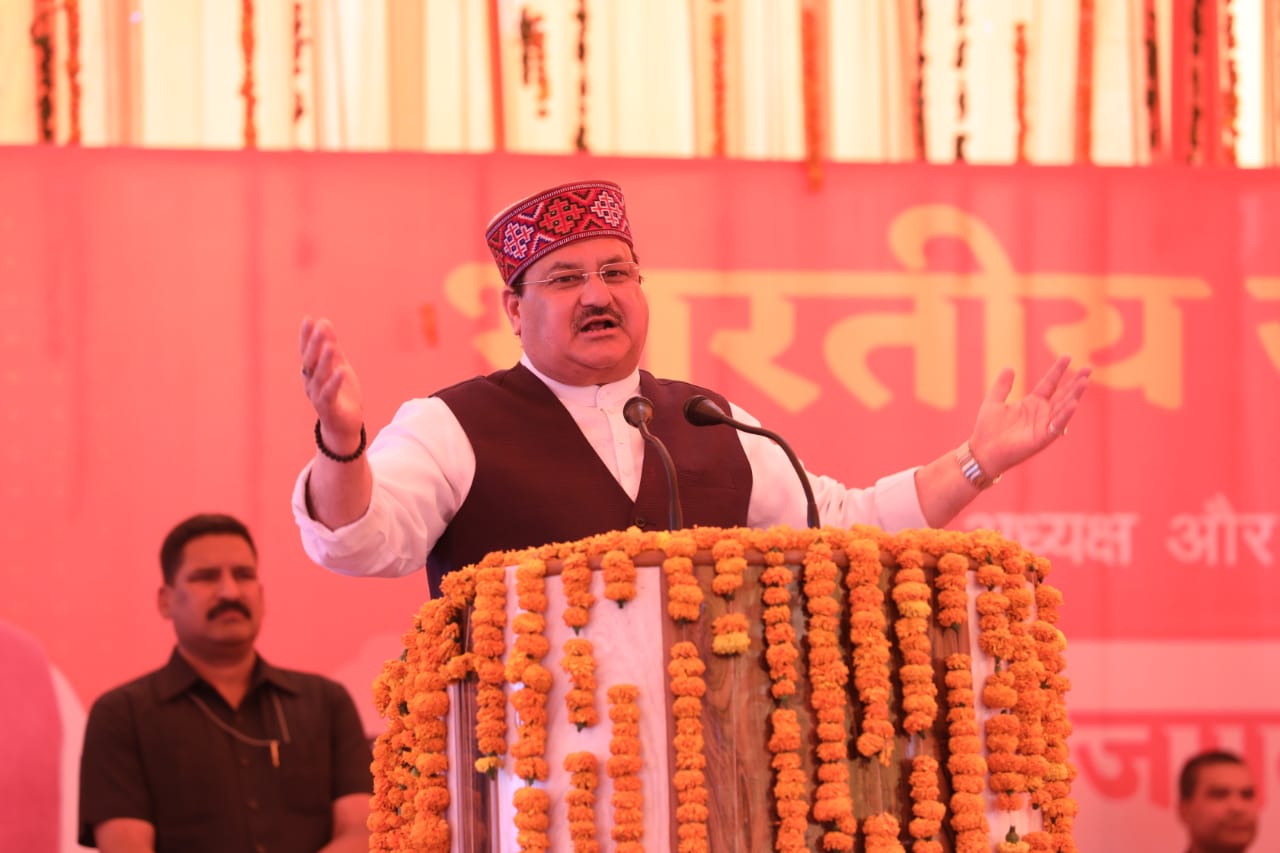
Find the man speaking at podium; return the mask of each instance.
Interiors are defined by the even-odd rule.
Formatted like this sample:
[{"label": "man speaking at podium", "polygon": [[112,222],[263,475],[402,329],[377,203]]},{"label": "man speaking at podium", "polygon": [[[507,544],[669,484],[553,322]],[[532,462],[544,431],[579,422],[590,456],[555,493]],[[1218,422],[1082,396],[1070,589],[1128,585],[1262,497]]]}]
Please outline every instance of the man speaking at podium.
[{"label": "man speaking at podium", "polygon": [[[360,384],[329,320],[303,318],[300,339],[303,383],[316,413],[316,456],[298,477],[292,505],[307,554],[330,570],[352,575],[401,576],[426,566],[433,593],[445,573],[477,561],[487,553],[579,538],[614,529],[664,527],[669,484],[657,454],[645,452],[645,437],[623,416],[626,402],[639,394],[652,402],[649,430],[668,447],[678,478],[684,522],[689,526],[805,526],[807,498],[786,453],[768,438],[729,429],[700,429],[684,417],[686,400],[703,394],[736,420],[755,426],[759,422],[712,390],[657,377],[638,369],[650,320],[641,270],[621,188],[609,181],[583,181],[546,189],[511,205],[492,220],[485,235],[504,282],[503,307],[524,351],[518,365],[407,402],[368,447]],[[1062,357],[1021,402],[1007,402],[1014,375],[1005,369],[983,400],[967,442],[923,466],[884,477],[867,489],[850,489],[830,477],[807,475],[821,523],[843,527],[864,522],[887,530],[944,525],[1004,472],[1043,449],[1063,434],[1087,385],[1089,369],[1070,370]]]}]

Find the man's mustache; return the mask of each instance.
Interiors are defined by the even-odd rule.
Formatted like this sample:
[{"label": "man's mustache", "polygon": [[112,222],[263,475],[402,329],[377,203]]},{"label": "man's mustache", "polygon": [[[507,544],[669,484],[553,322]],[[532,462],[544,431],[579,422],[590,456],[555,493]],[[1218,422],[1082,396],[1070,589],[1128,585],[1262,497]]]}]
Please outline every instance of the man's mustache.
[{"label": "man's mustache", "polygon": [[213,619],[225,612],[233,610],[238,612],[248,619],[252,617],[248,609],[242,602],[231,600],[226,600],[219,603],[212,608],[207,615],[207,619]]},{"label": "man's mustache", "polygon": [[619,326],[621,326],[623,322],[621,315],[618,311],[609,307],[595,306],[583,310],[576,319],[575,328],[580,330],[587,324],[598,319],[605,318],[609,319]]}]

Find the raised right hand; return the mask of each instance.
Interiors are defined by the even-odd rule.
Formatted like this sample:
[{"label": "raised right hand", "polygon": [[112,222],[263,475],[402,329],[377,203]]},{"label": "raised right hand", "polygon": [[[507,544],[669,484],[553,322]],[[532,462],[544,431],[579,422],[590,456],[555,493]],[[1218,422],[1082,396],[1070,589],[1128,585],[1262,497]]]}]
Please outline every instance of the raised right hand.
[{"label": "raised right hand", "polygon": [[325,445],[335,453],[342,455],[355,451],[360,442],[360,434],[364,419],[362,395],[357,375],[338,343],[336,331],[329,319],[303,317],[300,332],[300,353],[305,391],[320,421]]}]

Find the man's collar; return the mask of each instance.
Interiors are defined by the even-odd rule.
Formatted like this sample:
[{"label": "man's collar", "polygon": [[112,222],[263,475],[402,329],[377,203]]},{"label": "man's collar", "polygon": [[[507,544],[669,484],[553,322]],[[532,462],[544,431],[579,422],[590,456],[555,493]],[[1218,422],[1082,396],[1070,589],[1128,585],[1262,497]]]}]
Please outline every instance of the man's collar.
[{"label": "man's collar", "polygon": [[[162,701],[169,701],[189,690],[202,679],[175,646],[169,660],[163,668],[158,671],[156,682],[158,698]],[[255,662],[250,678],[249,691],[253,690],[266,682],[282,690],[291,693],[298,693],[298,685],[294,674],[271,665],[255,652]]]},{"label": "man's collar", "polygon": [[631,397],[639,393],[640,373],[637,367],[627,377],[615,382],[598,385],[578,386],[566,384],[550,378],[533,366],[526,355],[522,355],[521,363],[551,390],[556,397],[565,403],[588,407],[609,408],[620,408]]}]

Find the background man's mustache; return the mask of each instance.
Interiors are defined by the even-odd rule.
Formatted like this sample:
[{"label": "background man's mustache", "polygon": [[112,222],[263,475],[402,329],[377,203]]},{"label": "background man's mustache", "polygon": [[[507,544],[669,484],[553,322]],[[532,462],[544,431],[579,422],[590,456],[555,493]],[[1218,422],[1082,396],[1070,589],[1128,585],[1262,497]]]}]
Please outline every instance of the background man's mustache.
[{"label": "background man's mustache", "polygon": [[247,618],[252,618],[248,609],[243,603],[236,601],[222,601],[209,611],[207,618],[212,619],[229,610],[234,610],[239,612]]}]

